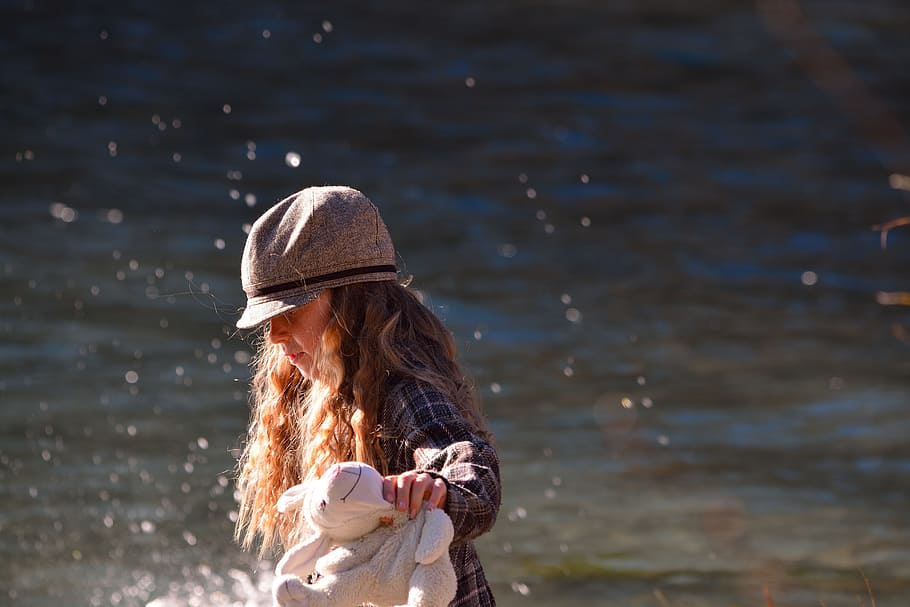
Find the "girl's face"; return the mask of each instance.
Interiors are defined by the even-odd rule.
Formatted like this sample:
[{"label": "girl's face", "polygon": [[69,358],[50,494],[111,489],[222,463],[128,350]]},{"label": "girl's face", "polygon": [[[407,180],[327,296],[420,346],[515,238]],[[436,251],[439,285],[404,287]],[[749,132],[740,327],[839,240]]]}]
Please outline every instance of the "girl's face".
[{"label": "girl's face", "polygon": [[271,343],[278,345],[289,362],[294,366],[308,379],[313,379],[314,354],[331,317],[331,292],[327,288],[314,300],[289,312],[272,318],[269,325],[268,338]]}]

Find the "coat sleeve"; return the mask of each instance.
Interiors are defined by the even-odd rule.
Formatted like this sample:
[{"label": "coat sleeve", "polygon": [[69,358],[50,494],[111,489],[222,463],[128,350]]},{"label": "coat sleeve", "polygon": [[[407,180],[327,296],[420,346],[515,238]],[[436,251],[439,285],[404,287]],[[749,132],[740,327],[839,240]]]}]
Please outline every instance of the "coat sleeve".
[{"label": "coat sleeve", "polygon": [[413,383],[398,391],[398,406],[401,413],[403,444],[409,462],[413,462],[413,469],[442,478],[448,485],[446,509],[454,528],[454,543],[470,540],[491,529],[496,519],[500,507],[501,487],[498,456],[491,443],[475,433],[449,397],[424,384]]}]

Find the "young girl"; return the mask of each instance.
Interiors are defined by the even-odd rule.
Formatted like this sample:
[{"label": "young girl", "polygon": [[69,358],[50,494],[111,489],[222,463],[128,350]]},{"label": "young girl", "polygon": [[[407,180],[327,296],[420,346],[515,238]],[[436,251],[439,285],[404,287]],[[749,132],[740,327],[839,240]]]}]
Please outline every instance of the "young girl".
[{"label": "young girl", "polygon": [[276,510],[277,497],[294,484],[316,478],[335,462],[355,460],[371,464],[385,475],[384,498],[413,517],[421,507],[445,509],[456,530],[450,553],[459,581],[454,606],[496,605],[472,540],[492,527],[500,506],[499,463],[478,406],[455,358],[454,340],[439,320],[397,278],[394,246],[376,208],[361,192],[345,187],[307,188],[276,204],[254,223],[246,243],[241,272],[248,303],[237,325],[240,329],[266,326],[255,360],[251,399],[253,411],[248,439],[239,464],[240,511],[235,534],[247,549],[260,537],[262,554],[280,542],[286,547],[295,543],[300,520]]}]

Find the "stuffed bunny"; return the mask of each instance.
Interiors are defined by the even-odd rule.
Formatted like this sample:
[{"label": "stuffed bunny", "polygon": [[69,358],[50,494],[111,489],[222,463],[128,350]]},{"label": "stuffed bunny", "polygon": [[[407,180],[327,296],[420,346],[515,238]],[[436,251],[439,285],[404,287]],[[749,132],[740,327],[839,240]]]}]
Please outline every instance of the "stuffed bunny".
[{"label": "stuffed bunny", "polygon": [[309,532],[302,541],[290,549],[277,565],[273,593],[275,603],[283,607],[349,607],[368,602],[376,607],[445,607],[455,596],[457,581],[448,551],[454,532],[451,520],[443,510],[423,508],[413,521],[382,498],[383,477],[373,468],[357,461],[333,465],[318,481],[294,486],[282,495],[277,508],[282,512],[293,506],[300,505]]}]

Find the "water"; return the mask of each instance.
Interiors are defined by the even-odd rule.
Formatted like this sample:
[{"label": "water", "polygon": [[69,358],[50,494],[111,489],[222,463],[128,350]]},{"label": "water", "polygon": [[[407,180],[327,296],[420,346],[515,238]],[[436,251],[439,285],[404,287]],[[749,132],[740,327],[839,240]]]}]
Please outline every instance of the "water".
[{"label": "water", "polygon": [[888,186],[890,173],[910,173],[910,149],[899,125],[910,124],[905,73],[910,57],[910,12],[903,2],[799,4],[817,36],[806,36],[789,3],[508,3],[421,7],[406,2],[291,4],[83,3],[79,9],[19,1],[2,7],[0,206],[0,496],[0,603],[31,605],[267,605],[271,567],[232,544],[234,456],[244,433],[250,344],[231,328],[243,300],[237,273],[245,226],[276,199],[308,184],[347,183],[362,188],[380,205],[398,245],[402,266],[455,333],[498,439],[505,493],[500,521],[479,546],[501,605],[743,606],[774,605],[870,605],[867,578],[879,607],[904,606],[910,593],[909,373],[906,308],[877,305],[876,292],[910,289],[908,232],[893,230],[884,251],[872,226],[910,213],[909,196]]}]

